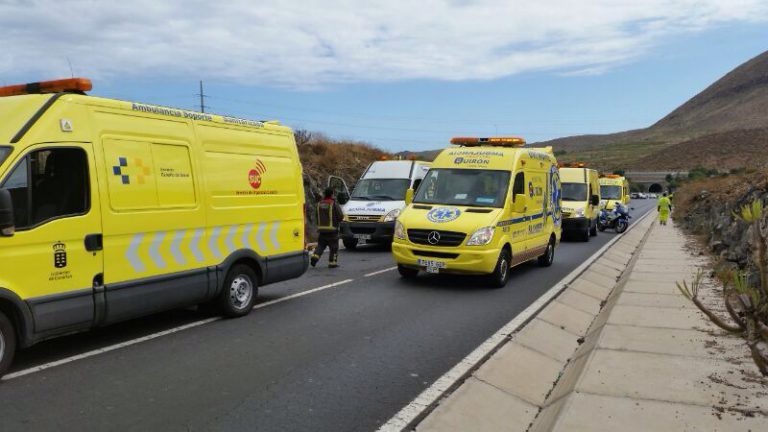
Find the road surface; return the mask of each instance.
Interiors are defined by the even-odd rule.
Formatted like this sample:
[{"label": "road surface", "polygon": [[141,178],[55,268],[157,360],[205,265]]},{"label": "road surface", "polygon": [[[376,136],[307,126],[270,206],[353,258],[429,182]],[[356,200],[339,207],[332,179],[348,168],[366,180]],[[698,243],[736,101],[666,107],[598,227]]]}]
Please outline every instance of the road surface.
[{"label": "road surface", "polygon": [[[340,254],[341,269],[327,270],[325,259],[302,278],[261,288],[259,297],[260,307],[241,319],[200,321],[206,318],[193,310],[175,311],[42,343],[18,354],[11,376],[0,384],[0,428],[3,432],[48,430],[173,431],[373,431],[614,236],[608,231],[586,243],[564,241],[557,250],[554,265],[546,270],[530,263],[514,268],[509,284],[503,289],[484,288],[481,278],[425,275],[412,282],[399,277],[387,248],[370,247]],[[633,215],[638,217],[653,207],[655,202],[635,199]],[[14,373],[64,360],[63,364],[15,377]],[[137,339],[160,332],[170,333],[137,343]],[[114,350],[116,344],[128,345]]]}]

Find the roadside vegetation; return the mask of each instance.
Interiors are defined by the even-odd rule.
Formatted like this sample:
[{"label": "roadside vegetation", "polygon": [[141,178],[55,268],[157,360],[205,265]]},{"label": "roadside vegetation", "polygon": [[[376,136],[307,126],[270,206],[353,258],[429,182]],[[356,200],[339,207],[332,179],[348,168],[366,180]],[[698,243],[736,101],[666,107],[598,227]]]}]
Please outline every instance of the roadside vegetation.
[{"label": "roadside vegetation", "polygon": [[698,294],[704,278],[704,272],[699,272],[690,283],[685,281],[677,283],[678,289],[700,309],[716,325],[729,332],[742,335],[751,351],[753,360],[762,374],[768,377],[768,172],[759,172],[722,175],[685,182],[675,196],[675,219],[690,232],[700,235],[715,258],[715,267],[712,273],[722,284],[722,299],[728,316],[721,316],[711,310],[699,299]]}]

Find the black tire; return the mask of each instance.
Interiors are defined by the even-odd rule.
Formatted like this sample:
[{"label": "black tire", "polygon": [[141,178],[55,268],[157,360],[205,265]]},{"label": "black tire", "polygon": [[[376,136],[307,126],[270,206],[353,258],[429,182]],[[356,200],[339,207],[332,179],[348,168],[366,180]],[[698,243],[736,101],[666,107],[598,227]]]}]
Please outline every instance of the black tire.
[{"label": "black tire", "polygon": [[231,268],[226,277],[223,284],[222,291],[218,300],[218,307],[221,313],[228,317],[238,317],[246,315],[251,312],[258,292],[258,278],[256,273],[250,265],[240,264],[236,264]]},{"label": "black tire", "polygon": [[604,232],[606,229],[605,225],[599,223],[597,224],[597,228],[600,232]]},{"label": "black tire", "polygon": [[620,220],[616,222],[616,232],[620,234],[626,231],[628,227],[628,221],[624,221]]},{"label": "black tire", "polygon": [[505,287],[509,279],[511,256],[508,250],[503,249],[499,256],[497,263],[492,274],[488,276],[488,282],[491,287],[497,288],[501,288]]},{"label": "black tire", "polygon": [[401,277],[405,279],[415,279],[418,275],[419,271],[420,270],[407,267],[400,265],[399,264],[397,268]]},{"label": "black tire", "polygon": [[12,363],[15,354],[17,342],[15,329],[9,318],[0,310],[0,377],[2,377],[9,368]]},{"label": "black tire", "polygon": [[579,236],[581,241],[584,242],[589,242],[590,238],[590,228],[588,227],[582,232],[581,232]]},{"label": "black tire", "polygon": [[597,236],[598,232],[597,226],[597,222],[595,222],[595,223],[590,229],[590,236],[594,237]]},{"label": "black tire", "polygon": [[555,239],[551,237],[544,254],[540,256],[537,260],[539,266],[543,267],[547,267],[551,266],[554,261],[555,247]]},{"label": "black tire", "polygon": [[345,238],[342,241],[345,248],[345,249],[350,250],[354,250],[356,249],[358,244],[358,240],[353,238],[349,239]]}]

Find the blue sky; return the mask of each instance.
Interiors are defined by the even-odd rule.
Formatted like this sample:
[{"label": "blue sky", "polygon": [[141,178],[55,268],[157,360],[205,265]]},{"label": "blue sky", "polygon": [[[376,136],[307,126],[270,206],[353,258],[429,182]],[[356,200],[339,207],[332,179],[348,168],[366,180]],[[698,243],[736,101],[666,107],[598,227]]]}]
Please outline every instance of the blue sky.
[{"label": "blue sky", "polygon": [[[198,79],[204,80],[210,111],[252,119],[276,119],[293,127],[322,132],[332,137],[366,141],[391,151],[436,149],[445,146],[452,135],[521,135],[531,142],[575,134],[612,132],[648,126],[736,66],[768,49],[768,11],[761,3],[747,0],[717,1],[683,1],[659,13],[668,2],[636,1],[615,13],[602,1],[594,1],[592,16],[551,24],[554,12],[548,8],[507,10],[510,26],[515,16],[527,27],[518,31],[465,30],[458,17],[450,15],[457,10],[480,19],[502,14],[491,1],[449,3],[431,0],[435,23],[445,16],[460,22],[431,26],[426,11],[398,27],[391,25],[393,11],[382,5],[362,14],[369,26],[350,29],[360,19],[324,9],[316,19],[304,17],[298,22],[296,9],[286,8],[282,14],[256,15],[248,23],[263,22],[249,32],[229,34],[242,14],[238,9],[208,18],[192,14],[180,16],[173,6],[151,10],[144,22],[116,4],[94,12],[79,25],[51,16],[49,30],[26,34],[18,25],[19,15],[41,13],[28,5],[9,10],[0,5],[0,15],[18,17],[0,25],[9,30],[4,46],[19,47],[0,57],[0,80],[9,84],[69,75],[68,57],[76,75],[92,77],[95,89],[91,94],[190,109],[197,108]],[[87,28],[106,24],[115,28],[90,40]],[[59,49],[48,50],[49,56],[26,57],[28,52],[54,48],[63,40],[67,43]],[[188,33],[204,24],[209,31],[203,35]],[[291,2],[295,8],[311,8],[312,2]],[[285,21],[270,32],[264,22]],[[546,24],[527,23],[535,18],[546,20]],[[72,7],[87,6],[87,2],[73,1]],[[147,36],[147,40],[137,40],[132,34]]]}]

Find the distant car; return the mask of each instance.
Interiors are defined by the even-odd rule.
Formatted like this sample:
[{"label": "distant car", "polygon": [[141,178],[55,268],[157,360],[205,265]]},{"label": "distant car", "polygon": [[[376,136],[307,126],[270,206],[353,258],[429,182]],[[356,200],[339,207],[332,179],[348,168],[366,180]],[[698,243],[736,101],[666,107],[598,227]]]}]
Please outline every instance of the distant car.
[{"label": "distant car", "polygon": [[654,193],[652,193],[648,195],[648,199],[649,198],[655,199],[658,198],[658,195]]},{"label": "distant car", "polygon": [[635,192],[634,192],[630,194],[630,197],[633,199],[635,199],[639,198],[639,194]]}]

